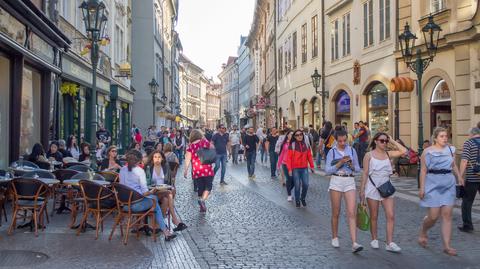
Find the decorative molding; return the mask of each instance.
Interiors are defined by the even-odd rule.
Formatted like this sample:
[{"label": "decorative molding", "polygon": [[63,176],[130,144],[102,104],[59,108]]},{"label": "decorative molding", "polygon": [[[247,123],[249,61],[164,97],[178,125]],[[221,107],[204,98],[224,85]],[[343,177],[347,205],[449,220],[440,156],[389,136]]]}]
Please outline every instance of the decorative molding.
[{"label": "decorative molding", "polygon": [[353,84],[355,85],[359,85],[361,81],[361,68],[360,64],[358,60],[355,60],[353,66]]}]

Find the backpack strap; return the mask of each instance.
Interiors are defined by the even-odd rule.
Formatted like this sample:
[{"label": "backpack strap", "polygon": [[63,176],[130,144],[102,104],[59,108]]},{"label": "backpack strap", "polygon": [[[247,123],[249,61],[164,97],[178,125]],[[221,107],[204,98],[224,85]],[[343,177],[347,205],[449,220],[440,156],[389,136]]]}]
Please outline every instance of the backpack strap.
[{"label": "backpack strap", "polygon": [[450,146],[448,146],[448,148],[450,152],[452,157],[455,155],[453,153]]}]

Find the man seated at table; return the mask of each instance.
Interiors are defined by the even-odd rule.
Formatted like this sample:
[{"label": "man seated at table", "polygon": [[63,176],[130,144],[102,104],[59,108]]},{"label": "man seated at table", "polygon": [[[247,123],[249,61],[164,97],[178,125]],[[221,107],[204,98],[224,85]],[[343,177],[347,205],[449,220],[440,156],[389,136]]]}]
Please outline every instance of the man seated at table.
[{"label": "man seated at table", "polygon": [[146,198],[131,205],[132,211],[139,212],[147,210],[152,207],[152,198],[155,203],[155,221],[160,225],[160,229],[163,233],[167,242],[177,237],[175,233],[172,234],[167,228],[163,217],[161,209],[158,203],[157,197],[155,194],[156,190],[149,191],[147,185],[145,171],[138,166],[142,159],[142,154],[136,150],[130,150],[126,155],[127,165],[120,169],[120,183],[125,185],[144,195]]}]

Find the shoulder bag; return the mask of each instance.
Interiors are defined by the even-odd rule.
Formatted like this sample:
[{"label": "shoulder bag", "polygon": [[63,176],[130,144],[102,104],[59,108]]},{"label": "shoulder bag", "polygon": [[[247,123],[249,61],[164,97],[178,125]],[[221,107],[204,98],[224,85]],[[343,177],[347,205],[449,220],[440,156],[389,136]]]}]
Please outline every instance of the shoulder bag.
[{"label": "shoulder bag", "polygon": [[196,153],[202,165],[212,164],[216,162],[216,151],[215,149],[207,148],[200,148]]},{"label": "shoulder bag", "polygon": [[[390,179],[386,182],[379,186],[376,186],[372,179],[370,175],[369,174],[369,179],[373,186],[377,189],[379,193],[382,198],[387,198],[394,194],[396,190],[392,183],[391,183]],[[389,156],[388,153],[387,151],[387,156]],[[390,161],[390,158],[389,159]]]}]

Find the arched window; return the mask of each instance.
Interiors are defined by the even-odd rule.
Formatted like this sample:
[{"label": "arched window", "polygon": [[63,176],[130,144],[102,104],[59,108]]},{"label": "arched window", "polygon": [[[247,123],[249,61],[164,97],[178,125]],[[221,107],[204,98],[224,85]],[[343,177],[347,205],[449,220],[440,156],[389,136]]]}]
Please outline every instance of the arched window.
[{"label": "arched window", "polygon": [[309,108],[309,104],[305,99],[302,103],[301,107],[303,123],[302,121],[302,127],[308,127],[310,124],[310,117]]},{"label": "arched window", "polygon": [[377,83],[368,91],[367,96],[367,113],[370,130],[372,131],[372,135],[378,132],[387,132],[389,129],[388,99],[388,91],[384,84],[380,83]]},{"label": "arched window", "polygon": [[314,98],[313,100],[312,98],[313,114],[313,124],[315,129],[319,129],[321,125],[321,118],[320,103],[320,99],[318,98]]}]

